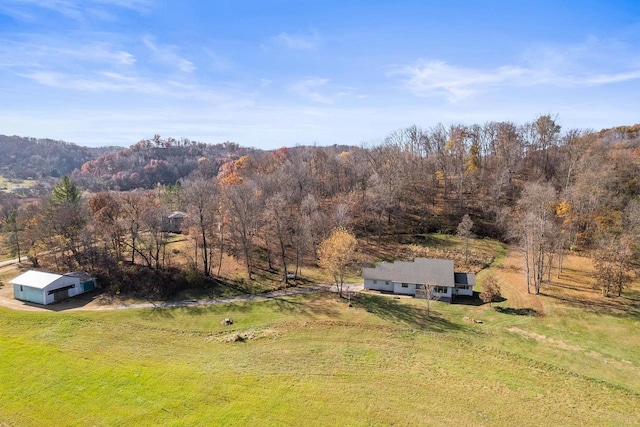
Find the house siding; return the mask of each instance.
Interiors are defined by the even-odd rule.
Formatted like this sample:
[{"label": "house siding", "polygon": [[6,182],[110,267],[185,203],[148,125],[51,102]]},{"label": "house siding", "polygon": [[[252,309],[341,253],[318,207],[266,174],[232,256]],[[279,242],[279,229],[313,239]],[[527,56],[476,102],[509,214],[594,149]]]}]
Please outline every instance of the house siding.
[{"label": "house siding", "polygon": [[393,292],[394,287],[393,282],[389,281],[373,279],[364,279],[364,287],[365,289],[382,291]]},{"label": "house siding", "polygon": [[23,285],[14,284],[14,297],[20,300],[40,304],[44,304],[43,294],[42,290]]},{"label": "house siding", "polygon": [[407,283],[407,287],[403,287],[401,282],[393,282],[393,292],[397,294],[410,295],[415,295],[416,291],[416,284]]},{"label": "house siding", "polygon": [[95,278],[87,279],[85,274],[84,280],[70,272],[70,275],[63,275],[42,288],[30,286],[27,284],[14,283],[14,299],[46,305],[90,291],[96,287]]},{"label": "house siding", "polygon": [[[471,296],[473,296],[473,287],[470,285],[457,285],[454,289],[454,295]],[[458,286],[463,286],[467,288],[465,289],[460,287]]]}]

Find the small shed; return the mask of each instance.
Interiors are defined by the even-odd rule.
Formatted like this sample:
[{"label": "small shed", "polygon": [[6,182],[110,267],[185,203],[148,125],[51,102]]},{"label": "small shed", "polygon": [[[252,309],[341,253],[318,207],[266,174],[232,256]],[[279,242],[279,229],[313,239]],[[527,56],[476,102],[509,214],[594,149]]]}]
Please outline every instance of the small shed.
[{"label": "small shed", "polygon": [[63,275],[35,270],[30,270],[9,281],[14,286],[14,297],[19,300],[46,305],[96,289],[96,280],[84,272],[76,272],[68,273]]},{"label": "small shed", "polygon": [[182,224],[187,214],[186,212],[178,211],[173,211],[165,216],[164,221],[164,230],[168,232],[177,233],[182,233]]}]

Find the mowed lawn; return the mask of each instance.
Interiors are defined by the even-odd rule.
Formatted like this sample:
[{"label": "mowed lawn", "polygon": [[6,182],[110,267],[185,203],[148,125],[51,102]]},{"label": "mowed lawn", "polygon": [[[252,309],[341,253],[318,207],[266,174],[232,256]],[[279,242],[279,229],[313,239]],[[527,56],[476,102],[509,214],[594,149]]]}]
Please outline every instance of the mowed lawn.
[{"label": "mowed lawn", "polygon": [[[332,294],[317,294],[263,301],[205,307],[87,312],[20,312],[0,309],[0,426],[90,425],[430,425],[637,425],[640,421],[638,333],[624,339],[625,334],[633,332],[637,319],[588,312],[580,319],[563,320],[552,315],[540,317],[506,315],[481,306],[431,302],[432,316],[427,319],[424,301],[363,294],[353,299],[353,308]],[[582,327],[599,326],[597,334],[609,333],[610,342],[601,344],[584,332]],[[590,352],[601,352],[600,369],[595,369],[596,356],[584,356]],[[485,320],[483,324],[469,323],[464,316]],[[220,325],[227,316],[235,320],[232,326]]]}]

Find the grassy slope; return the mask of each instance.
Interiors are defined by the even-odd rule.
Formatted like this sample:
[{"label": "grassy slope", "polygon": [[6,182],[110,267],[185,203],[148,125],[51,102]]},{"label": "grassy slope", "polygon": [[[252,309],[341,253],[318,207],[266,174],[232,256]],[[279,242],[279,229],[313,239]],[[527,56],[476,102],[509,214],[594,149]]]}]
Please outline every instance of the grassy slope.
[{"label": "grassy slope", "polygon": [[[519,261],[516,255],[504,256],[504,265],[489,272],[500,279],[506,300],[500,306],[532,309],[545,313],[539,317],[498,313],[486,306],[432,303],[432,318],[425,317],[424,301],[359,295],[351,308],[332,295],[312,295],[233,305],[189,308],[93,312],[37,313],[0,310],[0,420],[8,425],[300,425],[531,425],[635,425],[640,418],[640,338],[634,330],[638,320],[631,305],[624,311],[598,305],[583,306],[566,302],[572,296],[558,291],[563,283],[559,279],[543,290],[549,295],[535,298],[522,292],[515,267]],[[244,342],[229,342],[236,332],[254,337]],[[225,328],[219,322],[226,317],[234,318],[235,325]],[[484,324],[465,323],[464,316],[484,320]],[[575,257],[568,265],[579,265],[581,259]]]}]

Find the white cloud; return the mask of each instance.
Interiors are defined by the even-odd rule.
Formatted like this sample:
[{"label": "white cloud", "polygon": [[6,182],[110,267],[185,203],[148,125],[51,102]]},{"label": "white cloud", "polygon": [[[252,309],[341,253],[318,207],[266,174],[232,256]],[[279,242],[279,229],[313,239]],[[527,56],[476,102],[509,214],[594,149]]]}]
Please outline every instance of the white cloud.
[{"label": "white cloud", "polygon": [[273,38],[272,41],[279,45],[284,46],[290,49],[304,51],[317,49],[320,43],[320,39],[317,33],[313,31],[310,35],[296,34],[291,34],[284,32],[282,32]]},{"label": "white cloud", "polygon": [[56,88],[91,93],[138,93],[159,96],[174,99],[184,99],[208,103],[215,103],[222,102],[245,106],[254,104],[252,98],[241,92],[215,88],[168,79],[155,79],[142,77],[131,74],[123,74],[111,71],[95,71],[91,73],[77,74],[49,71],[29,71],[17,75],[31,80],[41,85]]},{"label": "white cloud", "polygon": [[429,61],[405,66],[396,66],[387,74],[392,77],[400,77],[403,87],[415,96],[424,97],[441,96],[453,103],[457,102],[481,92],[485,92],[497,87],[521,87],[541,85],[548,85],[560,87],[580,87],[604,85],[640,79],[640,67],[635,67],[628,70],[597,73],[592,70],[574,70],[570,72],[548,66],[531,67],[507,65],[491,69],[486,69],[457,67],[442,61]]},{"label": "white cloud", "polygon": [[[112,20],[117,17],[109,11],[113,9],[126,9],[135,11],[139,13],[144,13],[151,9],[152,0],[4,0],[0,7],[0,11],[16,19],[30,21],[34,21],[38,19],[39,12],[43,10],[47,11],[51,11],[68,18],[78,21],[82,21],[88,18],[96,18],[104,20]],[[47,19],[44,15],[43,19]]]},{"label": "white cloud", "polygon": [[560,45],[541,44],[525,49],[520,57],[509,63],[491,68],[464,67],[438,60],[419,61],[415,63],[391,67],[388,76],[399,78],[403,87],[415,96],[424,97],[443,97],[454,103],[479,93],[502,87],[529,87],[542,85],[553,86],[560,88],[587,87],[619,83],[640,79],[640,55],[634,47],[618,39],[600,39],[591,37],[581,43]]},{"label": "white cloud", "polygon": [[31,37],[25,40],[14,40],[0,39],[0,67],[8,68],[12,67],[53,68],[68,68],[84,64],[105,64],[115,66],[131,66],[135,64],[136,60],[135,56],[126,50],[115,47],[105,42],[80,42],[65,38],[58,39],[47,37],[45,41],[42,37]]},{"label": "white cloud", "polygon": [[310,78],[296,82],[289,87],[290,92],[302,98],[321,104],[333,104],[337,99],[351,94],[351,90],[348,88],[329,87],[330,80],[325,78]]},{"label": "white cloud", "polygon": [[175,67],[185,73],[192,73],[196,68],[194,63],[182,57],[176,53],[177,48],[175,46],[163,45],[158,45],[153,37],[147,36],[142,39],[143,44],[152,52],[157,60],[164,63]]},{"label": "white cloud", "polygon": [[640,69],[634,71],[609,74],[593,75],[586,79],[585,83],[592,85],[599,85],[613,83],[618,83],[627,81],[640,79]]},{"label": "white cloud", "polygon": [[472,95],[486,87],[493,86],[515,81],[524,77],[532,72],[523,68],[506,66],[491,70],[483,70],[454,67],[442,61],[429,61],[429,62],[395,68],[390,74],[399,76],[404,78],[404,87],[416,96],[424,97],[437,95],[444,96],[452,103]]}]

